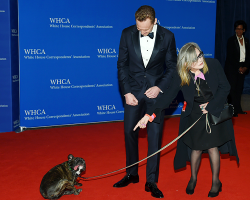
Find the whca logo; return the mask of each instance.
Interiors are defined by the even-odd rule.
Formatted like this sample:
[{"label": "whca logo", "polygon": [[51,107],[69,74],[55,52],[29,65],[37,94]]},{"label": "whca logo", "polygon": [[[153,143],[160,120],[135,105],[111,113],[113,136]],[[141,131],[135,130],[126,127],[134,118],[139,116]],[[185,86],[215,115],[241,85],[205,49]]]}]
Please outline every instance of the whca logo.
[{"label": "whca logo", "polygon": [[26,116],[32,116],[41,115],[45,115],[46,113],[44,109],[38,109],[34,110],[24,110]]},{"label": "whca logo", "polygon": [[63,84],[64,85],[71,84],[70,80],[68,79],[50,79],[51,84],[54,85],[62,85]]},{"label": "whca logo", "polygon": [[51,23],[57,23],[61,24],[61,23],[65,24],[66,23],[70,23],[70,22],[69,18],[49,18]]},{"label": "whca logo", "polygon": [[30,54],[28,55],[33,54],[37,54],[41,55],[42,54],[46,54],[45,50],[43,49],[24,49],[25,54]]},{"label": "whca logo", "polygon": [[101,106],[97,106],[97,107],[99,111],[110,110],[115,110],[115,108],[116,110],[115,105],[99,105]]}]

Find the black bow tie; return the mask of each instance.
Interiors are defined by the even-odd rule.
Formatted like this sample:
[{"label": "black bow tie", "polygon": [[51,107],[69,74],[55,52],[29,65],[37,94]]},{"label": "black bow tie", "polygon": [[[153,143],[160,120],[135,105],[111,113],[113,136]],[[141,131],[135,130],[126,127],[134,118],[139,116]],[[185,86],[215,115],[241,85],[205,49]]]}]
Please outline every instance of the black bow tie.
[{"label": "black bow tie", "polygon": [[[147,35],[148,36],[152,39],[154,38],[154,32],[152,32]],[[143,37],[145,36],[141,34],[141,37]]]}]

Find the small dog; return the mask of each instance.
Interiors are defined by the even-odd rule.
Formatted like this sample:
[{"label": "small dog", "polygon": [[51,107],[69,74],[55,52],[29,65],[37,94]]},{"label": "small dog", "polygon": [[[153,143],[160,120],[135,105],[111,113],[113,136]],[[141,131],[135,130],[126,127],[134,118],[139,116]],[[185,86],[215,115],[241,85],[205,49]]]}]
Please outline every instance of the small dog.
[{"label": "small dog", "polygon": [[71,154],[69,155],[68,156],[68,161],[65,162],[54,167],[49,171],[46,173],[41,182],[40,188],[40,192],[42,196],[46,199],[57,199],[64,195],[73,194],[77,195],[83,190],[81,189],[76,189],[73,185],[82,186],[82,184],[77,182],[76,179],[81,173],[81,172],[86,170],[85,160],[79,157],[75,157]]}]

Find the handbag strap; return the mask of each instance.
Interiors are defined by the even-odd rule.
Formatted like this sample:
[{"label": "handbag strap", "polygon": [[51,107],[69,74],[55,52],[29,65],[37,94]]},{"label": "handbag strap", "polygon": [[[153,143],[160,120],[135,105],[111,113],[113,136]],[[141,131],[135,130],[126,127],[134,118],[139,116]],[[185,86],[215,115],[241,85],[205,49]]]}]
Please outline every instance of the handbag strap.
[{"label": "handbag strap", "polygon": [[206,130],[209,135],[211,132],[211,128],[208,117],[208,113],[206,113]]},{"label": "handbag strap", "polygon": [[[207,133],[211,134],[209,133],[211,133],[211,128],[208,117],[208,113],[206,113],[206,129]],[[191,77],[196,85],[197,89],[199,90],[206,101],[207,101],[207,99],[202,91],[194,78],[191,72],[189,71]]]}]

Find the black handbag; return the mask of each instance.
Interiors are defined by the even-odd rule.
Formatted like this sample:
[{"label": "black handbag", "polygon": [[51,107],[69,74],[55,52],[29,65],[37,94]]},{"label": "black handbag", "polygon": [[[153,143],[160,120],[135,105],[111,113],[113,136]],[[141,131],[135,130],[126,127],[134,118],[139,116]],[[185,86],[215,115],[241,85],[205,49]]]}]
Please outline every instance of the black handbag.
[{"label": "black handbag", "polygon": [[221,112],[219,117],[217,117],[211,114],[209,114],[209,121],[212,125],[216,125],[225,121],[232,118],[232,117],[234,113],[234,109],[233,105],[226,103],[225,105],[224,103],[224,107],[222,111],[223,112]]},{"label": "black handbag", "polygon": [[[209,123],[213,124],[211,125],[216,125],[225,121],[231,119],[234,113],[234,109],[233,105],[226,103],[225,102],[222,112],[221,112],[219,117],[217,117],[213,115],[210,113],[207,114],[208,116]],[[199,86],[194,79],[194,78],[190,72],[190,75],[195,82],[196,85],[198,90],[200,91],[205,100],[207,100]]]}]

